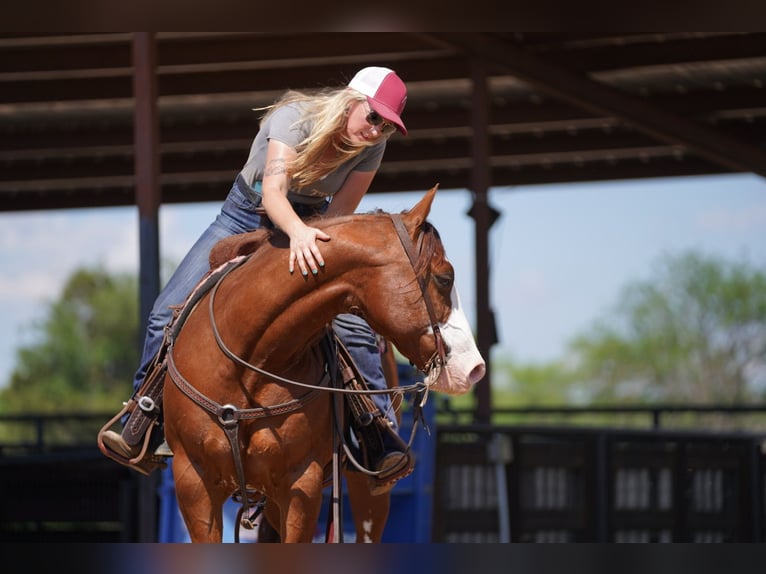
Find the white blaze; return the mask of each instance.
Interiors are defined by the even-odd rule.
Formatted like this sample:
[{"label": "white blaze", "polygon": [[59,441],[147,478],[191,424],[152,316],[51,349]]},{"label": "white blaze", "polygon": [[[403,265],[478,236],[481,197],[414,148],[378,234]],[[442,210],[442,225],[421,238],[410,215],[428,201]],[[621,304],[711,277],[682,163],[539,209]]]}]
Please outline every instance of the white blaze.
[{"label": "white blaze", "polygon": [[449,350],[446,366],[433,382],[429,377],[428,383],[433,390],[455,395],[465,394],[476,383],[482,379],[486,371],[486,365],[476,345],[471,328],[463,310],[457,289],[453,286],[451,295],[452,305],[452,311],[446,323],[439,325],[445,344]]}]

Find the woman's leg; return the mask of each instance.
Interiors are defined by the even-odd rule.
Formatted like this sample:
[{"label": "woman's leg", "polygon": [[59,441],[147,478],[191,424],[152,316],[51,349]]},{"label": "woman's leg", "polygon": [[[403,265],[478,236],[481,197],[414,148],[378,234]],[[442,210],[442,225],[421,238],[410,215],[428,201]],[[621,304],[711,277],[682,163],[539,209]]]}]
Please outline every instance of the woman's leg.
[{"label": "woman's leg", "polygon": [[[380,474],[369,483],[371,493],[375,495],[383,494],[391,489],[397,480],[411,473],[414,468],[414,459],[407,451],[406,443],[399,437],[397,417],[392,408],[391,394],[386,393],[370,395],[373,401],[389,424],[387,431],[380,432],[384,452],[372,455],[376,458],[371,461],[372,469]],[[370,326],[360,317],[350,314],[341,314],[334,319],[333,326],[336,334],[348,351],[361,374],[371,389],[386,389],[387,385],[383,371],[380,352],[375,335]]]},{"label": "woman's leg", "polygon": [[133,382],[134,392],[139,388],[147,372],[149,365],[160,349],[164,334],[164,328],[173,316],[171,306],[180,305],[209,270],[209,255],[212,248],[217,242],[226,237],[256,229],[261,226],[261,218],[253,212],[256,206],[243,192],[236,181],[217,217],[195,243],[179,265],[157,298],[148,319],[142,355]]},{"label": "woman's leg", "polygon": [[[370,388],[377,390],[387,389],[387,385],[383,371],[381,361],[380,351],[375,334],[369,325],[361,318],[352,314],[342,314],[337,316],[333,323],[334,330],[338,337],[349,352],[354,362]],[[396,418],[391,407],[392,402],[390,394],[373,394],[371,398],[382,414],[388,418],[395,432],[399,429]]]}]

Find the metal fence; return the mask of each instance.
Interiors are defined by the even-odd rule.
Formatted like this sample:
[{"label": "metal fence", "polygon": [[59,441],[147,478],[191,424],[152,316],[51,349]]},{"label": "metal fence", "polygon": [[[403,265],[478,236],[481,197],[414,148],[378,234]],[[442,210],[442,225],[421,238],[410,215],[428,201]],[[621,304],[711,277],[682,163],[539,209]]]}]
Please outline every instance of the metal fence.
[{"label": "metal fence", "polygon": [[[418,486],[431,506],[432,542],[765,542],[766,461],[764,453],[765,435],[750,422],[731,424],[732,418],[766,415],[766,407],[724,408],[627,409],[620,407],[609,412],[605,409],[520,409],[495,412],[496,418],[515,418],[513,423],[476,424],[457,420],[465,414],[440,412],[422,456],[434,456],[430,483]],[[0,539],[6,541],[147,541],[145,521],[156,520],[157,508],[141,494],[145,478],[105,458],[95,446],[96,433],[109,414],[0,416]],[[686,417],[690,414],[715,417],[715,425],[684,418],[685,428],[662,428],[674,416]],[[579,416],[590,423],[594,415],[618,417],[602,426],[562,421]]]},{"label": "metal fence", "polygon": [[[619,428],[607,427],[438,423],[437,430],[433,541],[444,542],[764,542],[766,459],[764,455],[764,434],[754,431],[713,431],[705,429],[661,429],[658,422],[667,412],[648,409],[628,409],[632,413],[650,417],[650,428]],[[728,415],[766,412],[762,407],[737,409],[724,408]],[[560,417],[563,409],[533,409],[534,416],[556,414]],[[568,415],[589,415],[588,409],[564,409]],[[505,415],[529,416],[529,409],[518,409]],[[700,414],[721,414],[719,409],[704,407]],[[695,407],[674,407],[673,412],[696,411]]]},{"label": "metal fence", "polygon": [[105,458],[96,446],[97,431],[111,415],[87,414],[47,415],[0,415],[0,539],[4,542],[129,542],[137,541],[137,527],[140,510],[137,503],[139,488],[135,473]]}]

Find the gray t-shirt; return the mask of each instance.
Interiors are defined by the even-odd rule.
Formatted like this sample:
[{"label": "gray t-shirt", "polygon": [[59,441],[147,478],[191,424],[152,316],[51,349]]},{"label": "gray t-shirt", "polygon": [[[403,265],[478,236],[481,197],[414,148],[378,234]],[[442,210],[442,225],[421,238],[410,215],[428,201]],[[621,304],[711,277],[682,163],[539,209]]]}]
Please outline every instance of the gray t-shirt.
[{"label": "gray t-shirt", "polygon": [[[240,174],[249,185],[253,186],[254,181],[262,180],[267,153],[268,140],[274,139],[294,148],[307,137],[311,128],[311,118],[302,118],[301,104],[293,103],[280,107],[263,122],[251,146],[249,157]],[[315,204],[322,202],[340,190],[348,175],[353,171],[369,172],[377,170],[381,163],[387,141],[383,138],[380,143],[364,149],[360,154],[349,160],[315,184],[309,187],[289,190],[288,199],[296,203]]]}]

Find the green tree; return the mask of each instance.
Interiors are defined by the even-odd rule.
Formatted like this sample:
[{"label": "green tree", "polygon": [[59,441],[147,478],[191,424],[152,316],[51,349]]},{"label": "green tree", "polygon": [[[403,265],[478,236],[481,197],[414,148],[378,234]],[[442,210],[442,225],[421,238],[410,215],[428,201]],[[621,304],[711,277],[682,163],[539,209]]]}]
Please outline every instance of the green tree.
[{"label": "green tree", "polygon": [[138,362],[138,310],[137,283],[134,276],[126,274],[110,274],[101,267],[77,269],[68,279],[58,299],[49,305],[46,317],[33,327],[37,334],[35,342],[17,350],[17,361],[8,386],[0,393],[0,412],[100,411],[113,409],[129,396],[133,374]]},{"label": "green tree", "polygon": [[577,401],[575,384],[576,380],[572,372],[566,365],[559,362],[550,362],[539,364],[515,362],[508,358],[498,360],[493,364],[493,368],[502,384],[493,386],[492,393],[493,406],[498,408],[509,407],[524,407],[557,406]]},{"label": "green tree", "polygon": [[762,386],[766,377],[766,274],[744,262],[730,262],[691,251],[680,255],[660,257],[654,278],[629,284],[624,290],[613,313],[573,341],[571,348],[579,360],[579,378],[590,388],[591,400],[598,402],[667,402],[737,404],[763,398]]}]

